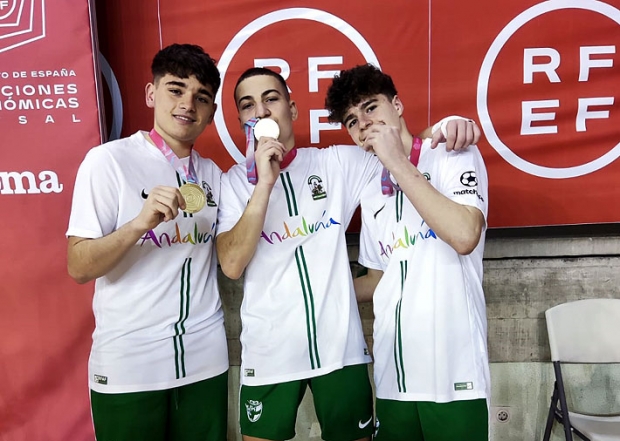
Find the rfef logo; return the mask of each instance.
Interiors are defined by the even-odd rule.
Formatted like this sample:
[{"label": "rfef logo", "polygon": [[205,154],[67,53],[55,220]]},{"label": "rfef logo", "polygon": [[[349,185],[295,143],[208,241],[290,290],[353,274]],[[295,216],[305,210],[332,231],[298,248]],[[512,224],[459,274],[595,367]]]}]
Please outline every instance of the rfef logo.
[{"label": "rfef logo", "polygon": [[0,53],[16,48],[37,40],[44,38],[46,34],[45,23],[45,0],[0,0]]},{"label": "rfef logo", "polygon": [[485,56],[478,79],[477,105],[480,120],[489,144],[512,166],[526,173],[539,177],[557,179],[576,177],[594,172],[608,165],[620,156],[620,141],[617,128],[620,124],[618,77],[620,73],[617,48],[620,43],[620,11],[605,3],[594,0],[549,0],[535,5],[514,18],[498,35]]}]

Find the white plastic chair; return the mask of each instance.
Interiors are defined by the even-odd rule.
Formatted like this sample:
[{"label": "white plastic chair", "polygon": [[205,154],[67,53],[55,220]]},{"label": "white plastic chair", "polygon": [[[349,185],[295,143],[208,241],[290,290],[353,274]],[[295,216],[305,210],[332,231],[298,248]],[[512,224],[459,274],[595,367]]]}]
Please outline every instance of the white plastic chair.
[{"label": "white plastic chair", "polygon": [[620,363],[620,299],[592,299],[571,302],[559,305],[545,311],[552,360],[556,378],[543,441],[549,441],[552,427],[555,420],[563,424],[566,441],[573,441],[573,432],[585,441],[620,441],[620,415],[590,415],[568,411],[560,363]]}]

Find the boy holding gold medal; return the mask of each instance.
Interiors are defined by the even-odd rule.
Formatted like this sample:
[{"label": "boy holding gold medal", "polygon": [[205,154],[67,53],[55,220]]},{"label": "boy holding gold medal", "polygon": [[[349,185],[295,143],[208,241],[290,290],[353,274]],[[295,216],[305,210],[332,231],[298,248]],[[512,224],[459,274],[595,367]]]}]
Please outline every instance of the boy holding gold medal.
[{"label": "boy holding gold medal", "polygon": [[217,263],[214,251],[221,171],[212,161],[201,157],[192,147],[196,139],[212,121],[216,106],[214,98],[220,85],[220,76],[213,59],[198,46],[174,44],[159,51],[152,63],[153,82],[146,85],[146,105],[154,110],[154,128],[149,132],[142,132],[92,148],[78,170],[68,231],[68,271],[79,284],[95,280],[93,307],[96,325],[89,364],[89,381],[94,428],[98,441],[226,440],[228,391],[227,384],[228,358],[223,319],[217,284]]}]

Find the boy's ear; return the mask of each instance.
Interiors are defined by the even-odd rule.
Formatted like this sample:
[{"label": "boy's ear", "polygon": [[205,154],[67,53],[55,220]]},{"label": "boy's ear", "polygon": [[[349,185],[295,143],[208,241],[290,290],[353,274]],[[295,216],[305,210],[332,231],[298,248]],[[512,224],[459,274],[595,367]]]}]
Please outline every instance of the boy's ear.
[{"label": "boy's ear", "polygon": [[404,111],[404,105],[398,96],[396,94],[392,100],[392,104],[395,108],[401,117]]},{"label": "boy's ear", "polygon": [[218,107],[217,103],[213,103],[213,112],[210,117],[207,124],[211,124],[213,120],[214,116],[217,111]]},{"label": "boy's ear", "polygon": [[289,107],[291,112],[292,117],[292,121],[296,121],[298,117],[298,109],[295,101],[291,100],[289,103]]},{"label": "boy's ear", "polygon": [[152,108],[154,108],[155,104],[155,97],[154,99],[155,91],[155,85],[152,83],[148,83],[145,87],[145,100],[147,107]]}]

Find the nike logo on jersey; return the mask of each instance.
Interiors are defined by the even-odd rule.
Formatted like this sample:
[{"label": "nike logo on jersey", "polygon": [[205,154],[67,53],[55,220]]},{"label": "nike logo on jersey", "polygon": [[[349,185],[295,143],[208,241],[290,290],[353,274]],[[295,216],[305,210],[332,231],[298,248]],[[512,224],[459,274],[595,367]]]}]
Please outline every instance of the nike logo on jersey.
[{"label": "nike logo on jersey", "polygon": [[373,216],[374,218],[375,219],[376,219],[378,214],[384,209],[386,205],[384,204],[379,210],[375,212]]},{"label": "nike logo on jersey", "polygon": [[359,428],[362,429],[366,428],[371,422],[373,418],[372,415],[366,422],[362,422],[361,419],[358,423]]},{"label": "nike logo on jersey", "polygon": [[146,190],[144,188],[141,193],[142,198],[146,200],[148,198],[148,194],[144,191]]}]

